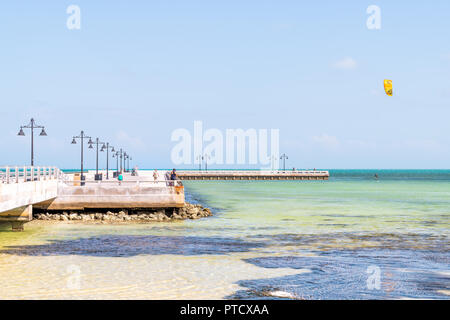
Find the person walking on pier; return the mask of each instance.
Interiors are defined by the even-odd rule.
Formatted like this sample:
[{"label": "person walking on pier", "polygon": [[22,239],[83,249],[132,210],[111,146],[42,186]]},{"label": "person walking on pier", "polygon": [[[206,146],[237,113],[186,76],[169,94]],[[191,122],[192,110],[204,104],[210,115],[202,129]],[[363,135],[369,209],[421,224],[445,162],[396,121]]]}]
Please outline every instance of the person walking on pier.
[{"label": "person walking on pier", "polygon": [[170,176],[170,172],[168,171],[166,171],[164,177],[165,175],[166,185],[169,186],[170,186],[170,181],[169,181],[171,177]]},{"label": "person walking on pier", "polygon": [[153,175],[154,181],[154,183],[157,183],[158,176],[158,172],[157,169],[154,169]]},{"label": "person walking on pier", "polygon": [[[170,180],[174,181],[178,179],[176,178],[178,178],[176,173],[176,169],[173,169],[170,175]],[[171,182],[171,184],[169,185],[174,186],[175,184],[175,182]]]},{"label": "person walking on pier", "polygon": [[177,180],[177,178],[176,169],[173,169],[171,173],[171,180]]}]

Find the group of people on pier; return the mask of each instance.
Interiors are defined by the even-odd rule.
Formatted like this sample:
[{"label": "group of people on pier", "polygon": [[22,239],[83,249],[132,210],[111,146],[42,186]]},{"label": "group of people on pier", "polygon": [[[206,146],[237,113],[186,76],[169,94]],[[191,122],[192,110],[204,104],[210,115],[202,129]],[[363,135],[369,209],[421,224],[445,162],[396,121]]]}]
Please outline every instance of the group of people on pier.
[{"label": "group of people on pier", "polygon": [[[166,171],[165,176],[165,180],[168,181],[172,181],[179,180],[177,173],[175,168],[171,171]],[[154,183],[157,183],[159,176],[158,170],[154,168],[153,175]],[[120,172],[117,177],[118,180],[120,185],[123,180],[123,176],[122,172]],[[132,176],[136,176],[138,175],[137,170],[137,166],[132,169],[132,173],[131,174]],[[174,185],[174,183],[172,182],[168,182],[169,187]]]}]

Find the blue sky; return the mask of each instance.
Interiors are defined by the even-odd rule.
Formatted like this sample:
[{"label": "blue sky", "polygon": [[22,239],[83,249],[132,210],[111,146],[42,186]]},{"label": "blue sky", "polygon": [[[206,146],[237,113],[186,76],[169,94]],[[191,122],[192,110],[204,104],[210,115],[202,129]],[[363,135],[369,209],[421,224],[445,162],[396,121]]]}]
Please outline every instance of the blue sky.
[{"label": "blue sky", "polygon": [[[280,151],[289,154],[288,167],[304,168],[450,168],[450,2],[445,0],[430,3],[405,1],[261,1],[74,1],[17,1],[0,3],[0,113],[0,165],[29,163],[29,139],[16,136],[18,129],[32,117],[45,126],[49,137],[36,137],[36,164],[73,168],[79,168],[79,146],[70,145],[72,136],[83,130],[90,135],[124,148],[133,156],[140,167],[171,167],[171,133],[178,128],[193,130],[193,120],[202,120],[205,128],[280,129]],[[371,4],[381,7],[381,30],[370,30],[366,26],[366,8]],[[81,8],[81,30],[70,30],[66,28],[67,8],[72,3]],[[382,80],[386,78],[394,80],[394,97],[384,95]],[[86,167],[95,167],[95,153],[86,155]]]}]

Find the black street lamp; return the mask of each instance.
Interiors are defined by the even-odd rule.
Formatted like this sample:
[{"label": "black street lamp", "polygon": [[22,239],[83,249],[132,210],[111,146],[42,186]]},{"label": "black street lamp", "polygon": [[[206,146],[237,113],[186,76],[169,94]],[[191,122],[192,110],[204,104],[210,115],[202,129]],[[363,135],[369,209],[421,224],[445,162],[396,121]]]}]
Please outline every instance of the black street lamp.
[{"label": "black street lamp", "polygon": [[131,156],[129,154],[125,154],[125,159],[127,160],[127,164],[125,168],[125,170],[127,173],[130,169],[130,166],[129,161],[132,160]]},{"label": "black street lamp", "polygon": [[283,159],[283,170],[285,173],[286,169],[286,164],[285,162],[287,158],[288,160],[288,156],[284,153],[283,153],[280,158],[281,159]]},{"label": "black street lamp", "polygon": [[47,136],[47,135],[43,126],[36,125],[35,121],[32,117],[29,124],[25,126],[21,126],[19,131],[18,136],[25,136],[25,134],[23,130],[23,128],[30,128],[31,130],[31,166],[34,166],[34,129],[37,128],[42,129],[40,136]]},{"label": "black street lamp", "polygon": [[204,154],[206,155],[202,156],[202,159],[206,160],[205,161],[205,171],[209,170],[208,169],[207,164],[208,166],[208,160],[211,159],[209,155],[208,154]]},{"label": "black street lamp", "polygon": [[[120,172],[122,172],[123,168],[124,168],[122,160],[126,154],[122,149],[122,148],[116,152],[117,161],[119,161],[119,157],[120,159]],[[117,165],[117,169],[119,173],[119,165]]]},{"label": "black street lamp", "polygon": [[118,175],[119,171],[119,156],[120,152],[118,151],[117,151],[111,156],[114,158],[116,158],[116,172]]},{"label": "black street lamp", "polygon": [[80,134],[79,136],[74,136],[72,141],[71,144],[77,144],[76,139],[80,139],[81,141],[81,180],[83,180],[83,153],[84,139],[89,139],[88,143],[90,149],[94,148],[92,146],[93,142],[90,136],[85,135],[83,130]]},{"label": "black street lamp", "polygon": [[129,158],[129,155],[125,153],[124,158],[124,171],[127,172],[128,172],[129,166],[128,167],[129,161],[128,162]]},{"label": "black street lamp", "polygon": [[201,171],[201,164],[203,157],[200,155],[199,154],[196,158],[197,161],[198,159],[199,167],[199,171]]},{"label": "black street lamp", "polygon": [[120,172],[122,173],[124,169],[123,165],[123,161],[122,161],[124,157],[124,152],[121,148],[120,150]]},{"label": "black street lamp", "polygon": [[104,151],[105,148],[107,152],[106,161],[106,178],[108,181],[109,177],[109,150],[110,148],[114,158],[114,151],[115,153],[114,147],[109,145],[109,142],[107,142],[106,145],[104,144],[101,151]]},{"label": "black street lamp", "polygon": [[124,172],[127,172],[126,159],[127,161],[128,154],[125,152],[124,151],[123,158],[123,166]]},{"label": "black street lamp", "polygon": [[96,144],[96,179],[97,181],[98,173],[98,156],[99,148],[99,144],[101,144],[103,145],[101,150],[99,150],[103,152],[104,148],[106,147],[104,142],[100,142],[99,138],[96,138],[95,142],[92,143],[95,144]]}]

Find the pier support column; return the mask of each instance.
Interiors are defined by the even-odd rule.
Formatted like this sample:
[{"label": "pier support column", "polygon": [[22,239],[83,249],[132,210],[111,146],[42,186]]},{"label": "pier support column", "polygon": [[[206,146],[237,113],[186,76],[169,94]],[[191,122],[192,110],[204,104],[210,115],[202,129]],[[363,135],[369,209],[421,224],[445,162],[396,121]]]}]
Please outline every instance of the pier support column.
[{"label": "pier support column", "polygon": [[12,231],[17,232],[19,232],[24,231],[24,227],[23,226],[25,222],[21,221],[11,221],[12,229]]},{"label": "pier support column", "polygon": [[28,205],[26,206],[20,207],[18,208],[3,212],[0,213],[0,221],[7,221],[11,222],[12,227],[12,231],[23,231],[23,224],[32,220],[32,205]]}]

